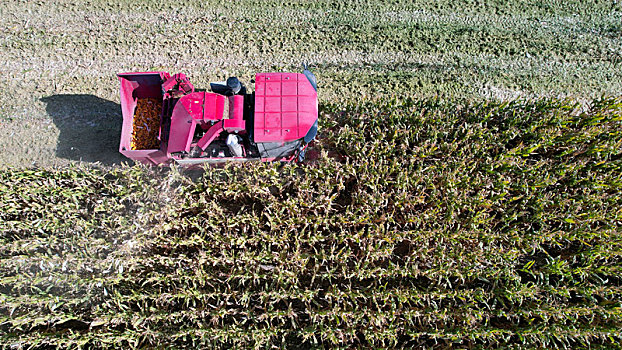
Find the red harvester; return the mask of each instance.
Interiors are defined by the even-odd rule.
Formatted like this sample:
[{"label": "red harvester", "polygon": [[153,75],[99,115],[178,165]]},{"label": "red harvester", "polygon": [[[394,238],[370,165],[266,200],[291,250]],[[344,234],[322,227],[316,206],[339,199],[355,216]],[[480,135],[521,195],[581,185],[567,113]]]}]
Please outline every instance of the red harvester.
[{"label": "red harvester", "polygon": [[318,117],[317,85],[315,76],[305,67],[303,73],[260,73],[255,76],[255,92],[249,93],[236,77],[228,78],[226,82],[210,83],[211,92],[203,91],[197,92],[184,74],[171,75],[165,72],[118,73],[123,122],[120,146],[120,152],[131,159],[148,164],[169,164],[173,161],[183,165],[232,161],[303,161],[307,146],[317,135]]}]

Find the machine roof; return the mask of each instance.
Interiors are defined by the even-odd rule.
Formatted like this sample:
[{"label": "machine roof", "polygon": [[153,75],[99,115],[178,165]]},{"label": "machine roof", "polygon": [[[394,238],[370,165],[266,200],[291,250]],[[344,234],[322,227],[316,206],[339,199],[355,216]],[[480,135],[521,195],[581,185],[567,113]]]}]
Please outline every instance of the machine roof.
[{"label": "machine roof", "polygon": [[305,75],[297,73],[261,73],[256,75],[255,90],[254,135],[254,142],[284,142],[293,141],[304,137],[316,121],[318,117],[318,108],[317,93]]}]

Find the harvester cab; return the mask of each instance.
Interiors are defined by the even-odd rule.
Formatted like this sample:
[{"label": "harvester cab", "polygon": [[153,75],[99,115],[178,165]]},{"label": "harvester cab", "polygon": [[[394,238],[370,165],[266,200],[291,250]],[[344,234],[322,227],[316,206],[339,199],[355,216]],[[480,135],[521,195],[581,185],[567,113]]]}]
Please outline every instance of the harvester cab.
[{"label": "harvester cab", "polygon": [[184,165],[233,161],[304,161],[306,147],[317,135],[318,106],[316,77],[305,66],[303,73],[260,73],[255,76],[255,90],[250,94],[237,77],[230,77],[224,82],[210,83],[210,91],[196,91],[185,74],[179,73],[172,76],[166,72],[118,73],[123,121],[119,152],[131,159],[148,164],[169,164],[173,162]]}]

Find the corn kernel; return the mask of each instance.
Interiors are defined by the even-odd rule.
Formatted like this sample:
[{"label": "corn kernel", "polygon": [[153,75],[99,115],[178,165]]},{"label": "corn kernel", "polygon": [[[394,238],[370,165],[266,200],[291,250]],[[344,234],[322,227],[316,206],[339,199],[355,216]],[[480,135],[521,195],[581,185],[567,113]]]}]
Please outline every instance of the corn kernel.
[{"label": "corn kernel", "polygon": [[133,120],[133,130],[130,145],[132,150],[156,149],[159,148],[159,140],[158,140],[160,125],[160,116],[162,105],[161,99],[153,98],[142,98],[137,100],[137,103]]}]

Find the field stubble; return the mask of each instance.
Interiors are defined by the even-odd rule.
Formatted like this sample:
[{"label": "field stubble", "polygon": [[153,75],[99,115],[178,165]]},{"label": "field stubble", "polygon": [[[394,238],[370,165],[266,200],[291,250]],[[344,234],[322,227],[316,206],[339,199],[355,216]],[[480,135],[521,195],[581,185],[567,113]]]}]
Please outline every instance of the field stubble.
[{"label": "field stubble", "polygon": [[[309,61],[320,80],[320,98],[325,102],[374,99],[379,96],[442,97],[468,100],[552,97],[561,98],[569,97],[586,102],[602,95],[622,95],[622,39],[620,23],[621,5],[615,2],[553,1],[473,2],[427,1],[344,1],[238,2],[189,1],[182,7],[171,1],[81,1],[29,2],[9,0],[0,9],[0,69],[7,93],[0,95],[0,122],[6,132],[0,133],[0,166],[29,165],[61,165],[81,160],[115,164],[120,162],[113,144],[120,121],[119,108],[105,112],[97,105],[91,106],[96,113],[76,113],[68,100],[64,119],[77,123],[86,118],[93,128],[110,131],[110,135],[100,135],[83,128],[75,135],[63,132],[67,127],[48,114],[46,99],[70,95],[88,95],[118,104],[116,73],[127,71],[164,70],[187,73],[198,88],[235,74],[248,83],[255,73],[264,71],[299,70],[302,61]],[[91,149],[86,140],[107,138],[99,153]],[[56,147],[67,138],[76,140],[81,149]]]}]

